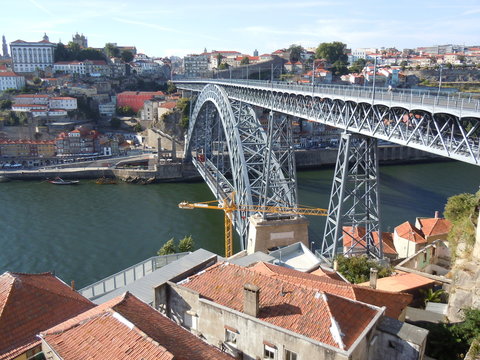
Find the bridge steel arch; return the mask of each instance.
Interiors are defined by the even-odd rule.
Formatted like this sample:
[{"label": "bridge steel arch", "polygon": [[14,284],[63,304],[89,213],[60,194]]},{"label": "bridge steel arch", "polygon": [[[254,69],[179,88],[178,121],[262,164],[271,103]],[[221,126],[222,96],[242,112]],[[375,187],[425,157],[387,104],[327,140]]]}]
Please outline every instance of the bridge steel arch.
[{"label": "bridge steel arch", "polygon": [[[251,106],[243,102],[230,100],[224,89],[216,85],[208,84],[198,94],[190,119],[185,148],[185,156],[190,158],[219,202],[222,201],[235,192],[235,203],[247,205],[268,205],[282,203],[286,206],[293,206],[297,204],[296,172],[289,139],[279,140],[288,130],[275,137],[272,133],[267,134]],[[238,211],[233,214],[232,221],[237,232],[240,236],[242,251],[246,246],[250,213]],[[275,116],[276,120],[288,128],[291,122],[284,116]],[[272,151],[272,143],[283,146],[283,151]]]}]

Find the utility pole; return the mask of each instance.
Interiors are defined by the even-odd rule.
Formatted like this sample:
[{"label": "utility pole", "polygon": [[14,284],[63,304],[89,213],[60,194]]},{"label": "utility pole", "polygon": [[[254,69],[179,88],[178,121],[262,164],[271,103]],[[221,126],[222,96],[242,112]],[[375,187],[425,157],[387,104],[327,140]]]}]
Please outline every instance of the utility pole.
[{"label": "utility pole", "polygon": [[376,80],[377,62],[377,58],[375,55],[374,62],[373,77],[372,94],[372,107],[374,104],[375,95],[376,87]]},{"label": "utility pole", "polygon": [[442,82],[442,74],[443,66],[444,65],[440,64],[439,82],[438,92],[437,96],[441,95],[440,94]]}]

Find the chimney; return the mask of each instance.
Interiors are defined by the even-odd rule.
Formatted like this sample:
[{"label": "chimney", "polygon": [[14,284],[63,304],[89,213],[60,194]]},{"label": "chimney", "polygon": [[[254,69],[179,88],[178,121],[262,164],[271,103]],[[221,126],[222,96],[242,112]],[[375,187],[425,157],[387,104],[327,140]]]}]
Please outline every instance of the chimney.
[{"label": "chimney", "polygon": [[259,294],[260,290],[257,286],[252,284],[246,283],[244,286],[244,313],[251,316],[256,317],[258,316],[259,308]]},{"label": "chimney", "polygon": [[73,280],[71,280],[71,289],[75,291],[75,281]]},{"label": "chimney", "polygon": [[370,271],[370,287],[374,289],[376,289],[377,286],[378,270],[374,268],[371,268]]},{"label": "chimney", "polygon": [[435,217],[436,219],[439,218],[439,211],[435,211]]},{"label": "chimney", "polygon": [[334,260],[333,265],[333,269],[334,271],[338,271],[338,260]]}]

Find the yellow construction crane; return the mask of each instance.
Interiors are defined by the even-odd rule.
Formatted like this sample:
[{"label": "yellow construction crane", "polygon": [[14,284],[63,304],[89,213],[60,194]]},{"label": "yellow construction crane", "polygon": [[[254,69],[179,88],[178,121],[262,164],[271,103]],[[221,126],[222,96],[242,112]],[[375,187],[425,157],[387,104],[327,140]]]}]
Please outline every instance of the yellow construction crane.
[{"label": "yellow construction crane", "polygon": [[186,209],[193,209],[198,208],[203,209],[224,210],[225,234],[225,256],[229,257],[233,255],[233,244],[232,221],[231,217],[234,211],[242,211],[266,213],[277,214],[311,215],[318,216],[327,216],[329,212],[325,209],[302,206],[291,207],[271,206],[236,204],[235,203],[234,193],[232,193],[230,199],[225,199],[221,201],[216,200],[204,202],[192,203],[184,201],[179,204],[179,208]]}]

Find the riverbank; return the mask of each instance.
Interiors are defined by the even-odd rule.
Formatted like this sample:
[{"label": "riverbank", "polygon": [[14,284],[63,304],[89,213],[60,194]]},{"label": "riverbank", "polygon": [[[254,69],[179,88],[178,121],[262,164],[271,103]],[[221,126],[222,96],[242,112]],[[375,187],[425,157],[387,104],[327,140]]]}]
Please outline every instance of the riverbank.
[{"label": "riverbank", "polygon": [[[116,178],[130,183],[179,182],[202,181],[201,177],[191,163],[177,162],[163,162],[157,163],[157,157],[144,158],[145,166],[123,166],[128,164],[128,160],[123,160],[114,166],[79,166],[71,163],[67,166],[36,169],[2,170],[0,174],[2,178],[14,180],[43,180],[47,178],[60,177],[66,179],[96,179],[102,177]],[[413,163],[446,161],[447,159],[412,148],[392,145],[379,146],[379,162],[384,165]],[[332,167],[336,163],[338,148],[326,149],[296,150],[295,157],[297,169],[318,169]]]}]

